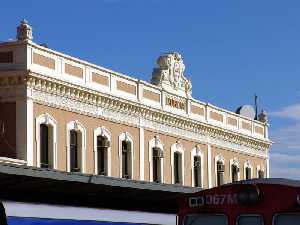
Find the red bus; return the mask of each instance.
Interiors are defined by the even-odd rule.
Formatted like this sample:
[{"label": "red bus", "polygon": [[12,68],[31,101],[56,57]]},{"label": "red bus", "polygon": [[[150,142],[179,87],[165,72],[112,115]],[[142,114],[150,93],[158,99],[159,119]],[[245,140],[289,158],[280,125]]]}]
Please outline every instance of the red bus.
[{"label": "red bus", "polygon": [[257,179],[242,181],[205,190],[189,195],[181,202],[178,217],[178,225],[300,225],[300,181],[296,181],[284,179],[270,178],[272,179]]}]

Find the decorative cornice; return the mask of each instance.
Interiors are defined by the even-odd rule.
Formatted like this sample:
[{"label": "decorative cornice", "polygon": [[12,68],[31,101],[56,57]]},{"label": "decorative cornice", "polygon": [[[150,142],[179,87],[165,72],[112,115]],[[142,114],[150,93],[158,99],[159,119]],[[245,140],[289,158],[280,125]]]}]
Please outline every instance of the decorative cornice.
[{"label": "decorative cornice", "polygon": [[[243,134],[194,120],[190,118],[183,117],[167,112],[147,106],[128,100],[121,99],[115,96],[98,92],[81,86],[68,83],[67,82],[44,76],[28,71],[26,76],[9,76],[0,78],[0,87],[10,86],[25,85],[29,90],[38,91],[39,94],[49,94],[56,97],[61,97],[64,109],[72,108],[69,100],[77,101],[76,102],[81,105],[75,107],[83,113],[92,116],[96,115],[101,116],[114,112],[130,115],[138,123],[142,126],[140,117],[144,121],[151,121],[159,126],[168,126],[175,129],[179,129],[205,136],[208,136],[213,139],[243,146],[260,151],[268,151],[272,143],[268,140],[263,140]],[[123,116],[119,116],[121,120]],[[33,99],[37,101],[39,99]],[[126,123],[126,121],[121,122]]]}]

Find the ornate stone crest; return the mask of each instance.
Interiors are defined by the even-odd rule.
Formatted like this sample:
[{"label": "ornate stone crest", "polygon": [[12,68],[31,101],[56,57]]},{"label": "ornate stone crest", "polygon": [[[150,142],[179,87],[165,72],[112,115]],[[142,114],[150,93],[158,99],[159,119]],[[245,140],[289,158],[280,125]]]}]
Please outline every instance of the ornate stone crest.
[{"label": "ornate stone crest", "polygon": [[191,90],[192,88],[191,81],[187,79],[184,75],[185,65],[184,65],[182,56],[178,53],[176,52],[172,52],[174,53],[167,53],[162,55],[158,58],[157,63],[159,67],[154,69],[152,75],[151,83],[153,84],[162,86],[162,87],[170,90],[171,89],[175,91],[184,91],[187,95],[191,95]]},{"label": "ornate stone crest", "polygon": [[27,40],[31,40],[33,39],[32,32],[32,27],[29,25],[27,20],[23,19],[20,23],[20,24],[17,28],[17,40],[22,41]]}]

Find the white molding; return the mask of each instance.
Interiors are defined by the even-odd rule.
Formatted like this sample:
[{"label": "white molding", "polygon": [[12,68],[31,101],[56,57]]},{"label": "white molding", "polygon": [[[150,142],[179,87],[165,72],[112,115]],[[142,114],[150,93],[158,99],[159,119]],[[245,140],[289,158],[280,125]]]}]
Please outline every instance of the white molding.
[{"label": "white molding", "polygon": [[232,165],[235,165],[239,170],[238,175],[237,173],[238,179],[239,182],[240,178],[240,164],[237,158],[235,157],[232,159],[230,159],[229,164],[230,181],[231,183],[232,181]]},{"label": "white molding", "polygon": [[254,178],[253,177],[253,166],[252,166],[250,161],[248,160],[247,159],[244,163],[244,171],[243,169],[244,173],[244,181],[246,178],[246,169],[249,168],[250,168],[251,174],[250,172],[251,178],[250,179]]},{"label": "white molding", "polygon": [[26,131],[26,143],[27,165],[29,166],[33,166],[34,157],[33,150],[33,100],[28,98],[26,104]]},{"label": "white molding", "polygon": [[[217,186],[217,162],[221,162],[225,167],[226,163],[226,162],[223,156],[220,153],[216,155],[214,159],[214,165],[215,169],[214,173],[215,179],[214,178],[215,182],[215,186]],[[226,182],[225,177],[224,175],[223,177],[224,181],[223,179],[224,185]],[[225,176],[226,171],[226,166],[225,169],[224,174]]]},{"label": "white molding", "polygon": [[270,178],[270,160],[269,155],[266,160],[267,167],[266,165],[267,168],[265,169],[267,169],[266,178]]},{"label": "white molding", "polygon": [[135,156],[134,151],[134,140],[132,135],[128,132],[124,132],[119,135],[119,168],[119,175],[121,179],[122,177],[122,145],[122,141],[128,140],[127,141],[131,142],[131,177],[128,179],[134,179],[134,160]]},{"label": "white molding", "polygon": [[208,174],[207,172],[208,178],[208,188],[212,188],[212,170],[211,172],[212,168],[212,156],[211,145],[209,144],[207,144],[207,160],[208,172],[207,170]]},{"label": "white molding", "polygon": [[50,114],[46,113],[44,113],[37,117],[36,118],[35,137],[36,143],[37,167],[41,167],[40,160],[41,153],[40,146],[40,125],[43,124],[47,125],[48,126],[50,125],[52,128],[52,141],[51,146],[53,154],[53,160],[52,158],[53,165],[53,169],[58,169],[58,165],[57,150],[57,122]]},{"label": "white molding", "polygon": [[145,145],[144,141],[145,143],[144,137],[145,139],[144,134],[144,129],[145,128],[141,127],[139,129],[139,145],[140,149],[138,150],[140,150],[139,155],[140,153],[140,180],[144,181],[144,172],[145,174],[144,168],[145,157],[144,159],[145,152]]},{"label": "white molding", "polygon": [[[153,138],[149,141],[148,146],[148,154],[149,168],[149,172],[150,182],[153,182],[153,152],[152,150],[155,146],[155,138]],[[161,183],[164,183],[164,158],[161,158],[160,161],[161,180]],[[157,147],[159,147],[164,153],[164,146],[159,138],[157,140]]]},{"label": "white molding", "polygon": [[174,143],[171,147],[171,163],[172,179],[172,184],[176,183],[175,182],[174,165],[174,153],[177,152],[181,153],[181,173],[182,185],[186,184],[185,183],[185,177],[184,168],[185,164],[184,155],[184,149],[182,145],[178,142],[176,143]]},{"label": "white molding", "polygon": [[[111,134],[109,130],[103,126],[101,127],[96,127],[98,128],[94,129],[93,136],[93,142],[94,160],[94,173],[97,174],[98,174],[98,159],[97,142],[97,136],[105,136],[111,144]],[[107,148],[107,168],[107,176],[111,176],[111,146]]]},{"label": "white molding", "polygon": [[199,149],[201,148],[197,146],[193,148],[191,152],[191,166],[192,182],[192,186],[195,187],[194,176],[194,158],[195,156],[199,156],[201,160],[201,186],[199,187],[203,188],[204,186],[203,181],[204,183],[204,155],[201,149]]},{"label": "white molding", "polygon": [[70,132],[71,130],[75,130],[81,133],[81,146],[79,147],[81,152],[81,172],[84,173],[86,172],[86,165],[85,167],[86,161],[86,130],[85,128],[79,121],[75,120],[74,121],[70,121],[66,126],[66,138],[67,152],[66,156],[67,162],[67,172],[70,172],[70,166],[71,168],[70,161]]},{"label": "white molding", "polygon": [[27,161],[25,160],[16,159],[4,157],[0,157],[0,162],[3,163],[18,165],[27,165]]},{"label": "white molding", "polygon": [[[129,114],[120,110],[114,110],[110,108],[103,108],[95,105],[77,101],[67,98],[63,96],[58,96],[46,93],[42,91],[33,90],[33,97],[36,102],[44,104],[53,107],[83,114],[88,115],[99,117],[113,121],[120,122],[124,124],[128,124],[133,125],[138,127],[140,122],[139,117],[135,115]],[[172,126],[167,124],[154,121],[149,118],[144,118],[144,127],[157,131],[161,133],[170,133],[174,135],[190,139],[191,140],[196,140],[206,144],[211,144],[220,147],[224,149],[246,154],[262,158],[266,158],[268,154],[266,151],[243,145],[237,142],[230,141],[230,140],[217,137],[214,137],[210,134],[197,131],[193,131],[180,128]]]}]

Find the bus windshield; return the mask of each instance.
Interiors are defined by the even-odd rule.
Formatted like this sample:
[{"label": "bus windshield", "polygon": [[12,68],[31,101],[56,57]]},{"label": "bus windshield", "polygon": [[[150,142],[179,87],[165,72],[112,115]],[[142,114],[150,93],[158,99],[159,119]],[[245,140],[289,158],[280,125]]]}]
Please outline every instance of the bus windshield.
[{"label": "bus windshield", "polygon": [[300,213],[296,213],[294,214],[280,214],[276,215],[275,214],[274,221],[273,225],[293,225],[298,224],[294,222],[298,221],[299,223],[300,219]]},{"label": "bus windshield", "polygon": [[226,225],[228,224],[228,220],[226,215],[206,214],[192,214],[194,215],[189,215],[185,218],[184,225],[204,225],[202,224],[209,225]]}]

